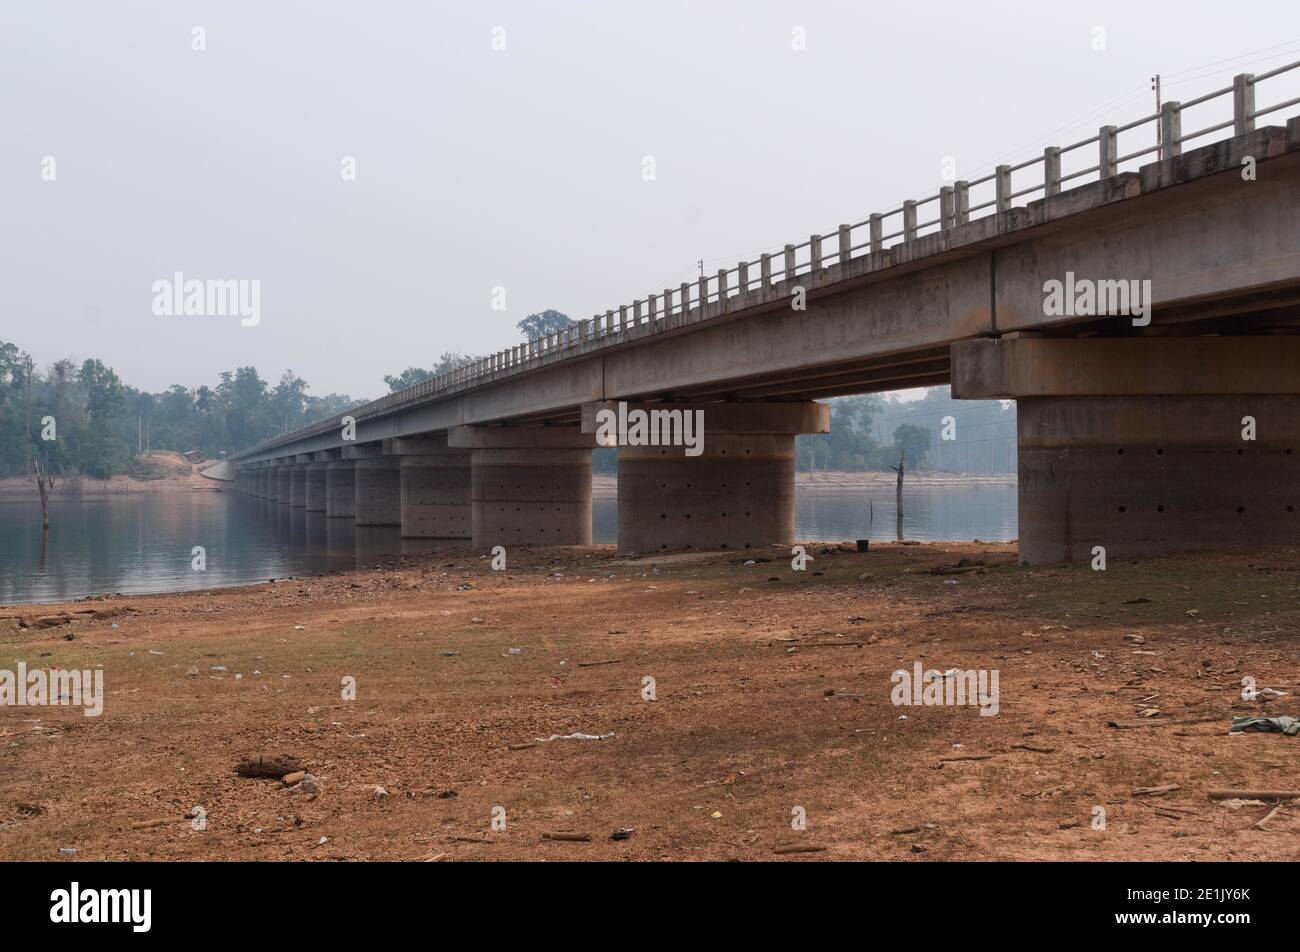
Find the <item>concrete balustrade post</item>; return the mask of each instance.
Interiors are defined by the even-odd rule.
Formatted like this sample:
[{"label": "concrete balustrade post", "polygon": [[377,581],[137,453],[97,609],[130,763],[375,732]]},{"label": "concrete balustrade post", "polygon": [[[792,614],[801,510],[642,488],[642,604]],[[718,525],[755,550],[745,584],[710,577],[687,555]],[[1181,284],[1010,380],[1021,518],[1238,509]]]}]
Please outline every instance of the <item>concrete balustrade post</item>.
[{"label": "concrete balustrade post", "polygon": [[1233,85],[1233,121],[1234,135],[1241,135],[1254,130],[1255,95],[1254,74],[1245,73],[1234,76]]},{"label": "concrete balustrade post", "polygon": [[1061,151],[1059,147],[1047,147],[1044,151],[1044,187],[1046,196],[1056,195],[1060,192],[1061,184]]},{"label": "concrete balustrade post", "polygon": [[1100,128],[1098,137],[1099,145],[1099,178],[1104,179],[1117,175],[1118,169],[1117,126],[1108,125]]},{"label": "concrete balustrade post", "polygon": [[1005,212],[1012,207],[1011,167],[1007,165],[998,165],[995,171],[996,212]]},{"label": "concrete balustrade post", "polygon": [[1181,103],[1174,101],[1162,103],[1159,121],[1160,125],[1160,159],[1166,159],[1181,155]]}]

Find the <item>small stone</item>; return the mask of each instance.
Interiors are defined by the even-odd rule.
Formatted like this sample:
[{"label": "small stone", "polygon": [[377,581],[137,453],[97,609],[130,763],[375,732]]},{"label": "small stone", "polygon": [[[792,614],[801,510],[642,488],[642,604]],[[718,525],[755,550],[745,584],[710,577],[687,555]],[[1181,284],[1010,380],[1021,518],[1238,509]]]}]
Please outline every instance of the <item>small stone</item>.
[{"label": "small stone", "polygon": [[282,783],[286,786],[292,786],[302,781],[306,776],[306,772],[300,770],[285,775],[282,779]]},{"label": "small stone", "polygon": [[388,791],[382,786],[376,785],[373,790],[374,799],[379,802],[386,800],[389,796]]},{"label": "small stone", "polygon": [[194,678],[198,677],[200,673],[198,668],[195,666],[193,666],[188,669],[186,673],[187,677]]}]

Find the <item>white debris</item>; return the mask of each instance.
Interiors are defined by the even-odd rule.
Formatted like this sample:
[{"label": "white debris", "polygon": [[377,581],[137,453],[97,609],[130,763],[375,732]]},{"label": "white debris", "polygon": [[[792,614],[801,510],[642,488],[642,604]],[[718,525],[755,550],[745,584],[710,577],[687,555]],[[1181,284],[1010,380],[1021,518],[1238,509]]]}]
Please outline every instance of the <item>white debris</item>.
[{"label": "white debris", "polygon": [[547,738],[538,738],[535,740],[539,743],[551,742],[558,740],[604,740],[615,736],[614,732],[602,734],[589,734],[581,732],[576,732],[566,735],[556,735],[554,734]]}]

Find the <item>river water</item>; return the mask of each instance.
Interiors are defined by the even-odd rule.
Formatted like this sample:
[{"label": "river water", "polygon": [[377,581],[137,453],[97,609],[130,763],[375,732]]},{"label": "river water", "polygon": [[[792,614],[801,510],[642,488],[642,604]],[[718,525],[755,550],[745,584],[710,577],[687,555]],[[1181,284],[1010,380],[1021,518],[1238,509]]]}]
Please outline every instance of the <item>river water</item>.
[{"label": "river water", "polygon": [[[227,493],[160,493],[52,499],[48,534],[42,531],[39,503],[33,499],[0,502],[0,604],[55,601],[109,593],[132,594],[203,589],[356,568],[398,553],[412,553],[450,544],[401,540],[397,529],[355,527],[350,519],[338,519]],[[913,488],[907,492],[901,537],[923,541],[966,540],[1004,541],[1017,537],[1015,485],[963,485]],[[796,496],[796,537],[802,541],[887,540],[899,537],[892,491],[799,486]],[[593,499],[593,540],[600,545],[617,541],[616,499],[598,496]],[[195,546],[203,546],[204,570],[195,570]]]}]

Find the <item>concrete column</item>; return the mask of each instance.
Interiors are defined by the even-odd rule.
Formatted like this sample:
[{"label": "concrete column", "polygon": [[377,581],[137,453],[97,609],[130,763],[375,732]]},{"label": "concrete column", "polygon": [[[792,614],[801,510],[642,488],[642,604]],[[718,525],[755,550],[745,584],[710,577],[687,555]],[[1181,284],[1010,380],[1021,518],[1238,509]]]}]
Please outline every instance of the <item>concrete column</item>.
[{"label": "concrete column", "polygon": [[290,507],[298,509],[305,508],[306,502],[306,477],[307,465],[311,462],[312,458],[310,454],[301,454],[292,458],[290,469],[289,485],[290,489]]},{"label": "concrete column", "polygon": [[341,450],[326,450],[311,454],[312,460],[305,468],[305,509],[310,512],[327,512],[327,467],[330,462],[341,457]]},{"label": "concrete column", "polygon": [[[1149,397],[1031,397],[1018,400],[1019,537],[1021,561],[1035,564],[1091,560],[1098,545],[1112,558],[1218,547],[1300,543],[1300,458],[1293,450],[1300,446],[1300,397],[1289,395],[1247,396],[1161,396]],[[1257,439],[1250,442],[1241,439],[1244,417],[1256,419]]]},{"label": "concrete column", "polygon": [[449,447],[471,450],[472,545],[484,551],[496,545],[591,545],[591,451],[596,445],[594,437],[570,426],[529,427],[525,426],[491,427],[453,427],[448,436]]},{"label": "concrete column", "polygon": [[400,510],[401,534],[403,538],[451,538],[468,539],[472,537],[471,479],[471,450],[448,447],[446,433],[434,436],[393,440],[392,453],[400,458]]},{"label": "concrete column", "polygon": [[[583,406],[583,429],[598,432],[604,445],[618,445],[618,545],[620,552],[649,552],[684,549],[706,550],[747,548],[794,543],[795,434],[829,431],[829,406],[809,402],[785,403],[624,404],[610,402]],[[612,413],[602,419],[618,422],[601,432],[602,410]]]},{"label": "concrete column", "polygon": [[343,449],[343,458],[354,460],[355,505],[355,518],[357,526],[400,526],[400,458],[386,454],[383,445],[365,446],[348,446]]},{"label": "concrete column", "polygon": [[275,473],[276,485],[276,500],[279,504],[287,506],[290,504],[291,480],[291,473],[293,464],[291,459],[277,459]]},{"label": "concrete column", "polygon": [[256,494],[259,498],[264,499],[268,498],[269,492],[269,465],[264,462],[257,464],[256,475]]},{"label": "concrete column", "polygon": [[1134,338],[984,340],[964,342],[952,348],[954,397],[977,399],[1016,397],[1018,402],[1019,542],[1021,561],[1034,564],[1093,561],[1098,546],[1111,558],[1220,547],[1300,544],[1300,337]]},{"label": "concrete column", "polygon": [[356,512],[355,469],[355,459],[341,459],[326,464],[326,512],[328,518],[340,518],[355,519]]}]

